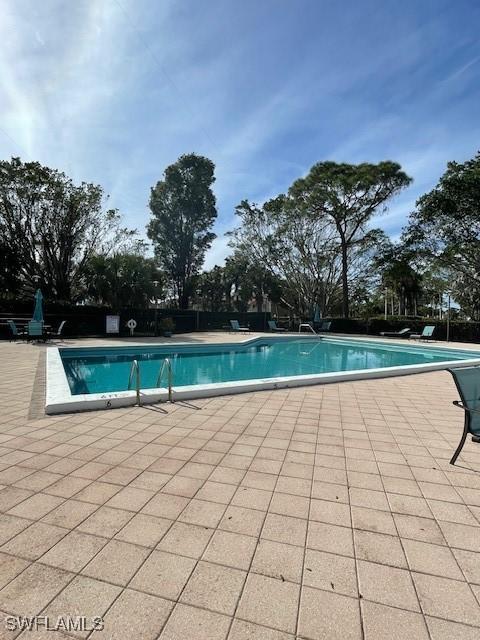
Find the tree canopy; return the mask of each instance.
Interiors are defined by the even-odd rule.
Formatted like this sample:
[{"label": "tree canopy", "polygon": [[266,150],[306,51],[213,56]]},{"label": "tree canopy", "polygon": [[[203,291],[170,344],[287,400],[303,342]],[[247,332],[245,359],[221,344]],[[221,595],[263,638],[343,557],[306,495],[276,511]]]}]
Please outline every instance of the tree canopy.
[{"label": "tree canopy", "polygon": [[87,268],[87,284],[86,294],[88,299],[98,304],[108,306],[118,312],[123,308],[129,307],[146,308],[151,300],[159,294],[159,286],[155,287],[155,282],[162,283],[154,259],[145,257],[140,250],[134,251],[133,247],[123,251],[119,251],[109,255],[95,255],[89,261]]},{"label": "tree canopy", "polygon": [[39,285],[47,296],[58,301],[75,301],[84,294],[86,266],[92,255],[109,249],[126,230],[120,229],[120,219],[117,211],[104,209],[105,196],[102,187],[89,183],[76,184],[62,172],[43,166],[37,162],[24,163],[18,158],[13,158],[9,161],[0,161],[0,245],[8,248],[9,252],[2,257],[9,262],[6,267],[11,273],[10,280],[15,281],[16,295],[28,294]]},{"label": "tree canopy", "polygon": [[342,312],[344,317],[349,317],[349,273],[352,257],[352,251],[363,243],[369,243],[372,239],[366,227],[373,215],[385,209],[386,203],[391,197],[410,184],[412,179],[403,172],[399,164],[389,161],[385,161],[377,164],[363,163],[358,165],[330,162],[321,162],[314,165],[307,176],[296,181],[289,190],[289,195],[297,201],[308,213],[311,219],[315,218],[333,223],[333,227],[340,246],[342,293]]},{"label": "tree canopy", "polygon": [[480,287],[480,152],[475,157],[463,163],[450,162],[435,188],[418,199],[415,210],[410,216],[409,222],[403,234],[403,241],[425,261],[430,262],[434,261],[456,274]]},{"label": "tree canopy", "polygon": [[211,188],[214,182],[214,163],[207,158],[193,154],[180,156],[177,162],[167,167],[161,180],[151,189],[150,206],[152,218],[147,228],[148,237],[152,240],[156,258],[165,273],[180,308],[187,308],[195,287],[195,276],[199,273],[204,261],[205,253],[216,236],[211,230],[217,215],[215,197]]},{"label": "tree canopy", "polygon": [[248,310],[254,300],[258,311],[263,311],[267,299],[273,302],[279,302],[280,298],[281,284],[265,267],[255,261],[252,257],[237,250],[230,256],[226,258],[225,266],[215,266],[210,270],[199,275],[197,282],[197,297],[196,301],[205,311],[237,311],[244,312]]},{"label": "tree canopy", "polygon": [[368,223],[389,198],[410,182],[410,178],[404,174],[397,163],[385,162],[377,164],[348,165],[326,162],[315,164],[307,176],[294,182],[286,194],[282,194],[260,206],[244,201],[235,209],[242,223],[233,233],[232,245],[255,256],[256,261],[267,267],[283,284],[283,303],[303,314],[310,314],[317,305],[323,315],[329,313],[338,305],[340,290],[343,316],[349,316],[350,288],[355,287],[355,298],[368,289],[367,279],[374,276],[371,269],[373,253],[380,250],[386,239],[382,230],[369,228]]},{"label": "tree canopy", "polygon": [[319,305],[323,313],[328,313],[333,305],[340,277],[338,255],[330,229],[321,219],[313,220],[299,207],[294,199],[284,196],[280,196],[260,206],[243,200],[235,210],[242,223],[232,234],[231,245],[243,255],[249,255],[256,264],[261,265],[282,283],[282,301],[284,305],[299,314],[310,315],[315,305]]},{"label": "tree canopy", "polygon": [[374,223],[391,199],[412,181],[396,162],[350,164],[330,162],[315,163],[307,175],[295,181],[286,192],[259,204],[243,199],[236,208],[238,226],[228,234],[233,252],[222,265],[202,273],[205,254],[215,237],[212,230],[217,214],[214,192],[214,165],[208,158],[193,153],[182,156],[165,170],[162,179],[150,190],[151,219],[146,231],[153,245],[154,257],[149,257],[146,243],[137,239],[136,231],[122,228],[119,212],[105,206],[107,199],[101,186],[85,182],[76,184],[62,172],[34,162],[23,162],[18,158],[0,162],[0,296],[5,299],[28,297],[40,286],[48,300],[60,302],[89,302],[119,308],[148,306],[154,297],[173,301],[183,309],[192,304],[209,311],[246,311],[254,306],[263,311],[266,299],[294,315],[309,319],[318,309],[322,315],[367,316],[371,314],[442,316],[446,292],[451,296],[468,318],[480,319],[480,153],[463,163],[451,162],[433,190],[420,197],[399,242],[392,242]]}]

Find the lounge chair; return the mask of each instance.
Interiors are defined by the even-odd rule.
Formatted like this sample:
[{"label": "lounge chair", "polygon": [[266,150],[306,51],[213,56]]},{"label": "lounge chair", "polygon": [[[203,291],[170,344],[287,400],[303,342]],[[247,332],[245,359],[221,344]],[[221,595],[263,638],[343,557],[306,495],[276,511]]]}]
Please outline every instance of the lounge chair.
[{"label": "lounge chair", "polygon": [[434,339],[433,334],[435,329],[435,325],[424,326],[422,333],[420,334],[412,334],[410,335],[410,339],[424,340],[429,340]]},{"label": "lounge chair", "polygon": [[27,336],[28,340],[37,341],[41,341],[39,340],[46,341],[46,336],[44,332],[43,323],[35,320],[28,321],[27,330],[28,331]]},{"label": "lounge chair", "polygon": [[13,320],[7,320],[7,323],[10,329],[11,333],[11,337],[10,341],[15,341],[19,338],[24,338],[26,334],[24,330],[19,330]]},{"label": "lounge chair", "polygon": [[380,336],[389,337],[407,338],[410,336],[411,330],[410,328],[405,328],[401,330],[396,332],[388,332],[390,331],[380,332]]},{"label": "lounge chair", "polygon": [[62,333],[66,320],[62,320],[56,332],[54,331],[48,333],[48,339],[52,338],[52,337],[56,338],[60,338],[62,335]]},{"label": "lounge chair", "polygon": [[283,332],[287,331],[287,329],[282,327],[278,327],[275,320],[269,320],[268,323],[269,330],[275,332]]},{"label": "lounge chair", "polygon": [[319,328],[318,328],[317,332],[326,332],[330,331],[331,325],[332,324],[331,321],[325,321],[321,323]]},{"label": "lounge chair", "polygon": [[229,323],[230,321],[231,330],[234,332],[250,332],[250,329],[247,327],[241,327],[238,321],[239,320],[230,320]]},{"label": "lounge chair", "polygon": [[473,442],[480,443],[480,366],[472,366],[463,368],[447,369],[452,375],[461,399],[453,401],[454,405],[464,410],[465,414],[464,427],[463,433],[459,444],[449,463],[453,466],[464,445],[467,435],[471,433]]}]

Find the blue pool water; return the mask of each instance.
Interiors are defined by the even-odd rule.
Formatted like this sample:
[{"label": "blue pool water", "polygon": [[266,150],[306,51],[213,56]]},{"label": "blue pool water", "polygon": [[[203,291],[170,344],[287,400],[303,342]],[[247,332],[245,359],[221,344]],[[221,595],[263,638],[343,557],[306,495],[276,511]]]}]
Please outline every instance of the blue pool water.
[{"label": "blue pool water", "polygon": [[117,347],[82,349],[59,349],[72,395],[112,392],[127,390],[129,374],[133,358],[139,362],[142,389],[155,388],[159,370],[164,359],[169,356],[173,367],[174,387],[224,382],[358,370],[457,361],[478,357],[478,353],[405,344],[377,342],[379,343],[325,338],[319,339],[297,339],[268,338],[260,339],[249,345],[185,345]]}]

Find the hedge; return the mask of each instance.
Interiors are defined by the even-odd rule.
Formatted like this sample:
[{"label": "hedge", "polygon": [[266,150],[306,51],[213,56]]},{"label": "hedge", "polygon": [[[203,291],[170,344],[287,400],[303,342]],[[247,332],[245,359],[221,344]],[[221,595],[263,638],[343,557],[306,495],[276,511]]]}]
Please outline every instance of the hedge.
[{"label": "hedge", "polygon": [[[380,317],[373,317],[368,319],[324,318],[332,322],[331,331],[340,333],[355,334],[378,335],[382,332],[387,331],[395,332],[407,327],[411,329],[413,333],[421,333],[426,325],[435,325],[434,338],[441,340],[446,340],[447,330],[447,321],[436,318],[402,317]],[[451,320],[449,341],[480,343],[480,322]]]}]

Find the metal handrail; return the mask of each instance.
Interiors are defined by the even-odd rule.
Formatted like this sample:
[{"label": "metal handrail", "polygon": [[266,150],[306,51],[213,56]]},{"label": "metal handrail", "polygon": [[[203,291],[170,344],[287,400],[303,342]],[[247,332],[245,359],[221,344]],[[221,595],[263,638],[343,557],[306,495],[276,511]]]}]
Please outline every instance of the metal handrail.
[{"label": "metal handrail", "polygon": [[170,358],[165,358],[160,369],[157,378],[156,385],[157,389],[160,386],[163,375],[165,368],[167,368],[168,378],[167,377],[168,387],[168,400],[173,403],[173,390],[172,386],[173,380],[173,374],[171,362]]},{"label": "metal handrail", "polygon": [[130,390],[133,376],[135,372],[135,388],[136,392],[137,404],[139,405],[141,404],[140,399],[140,371],[139,366],[137,360],[133,360],[130,371],[128,385],[128,390]]},{"label": "metal handrail", "polygon": [[318,335],[317,333],[312,326],[308,323],[301,323],[300,325],[299,323],[298,333],[301,333],[301,329],[304,328],[308,328],[313,334]]}]

